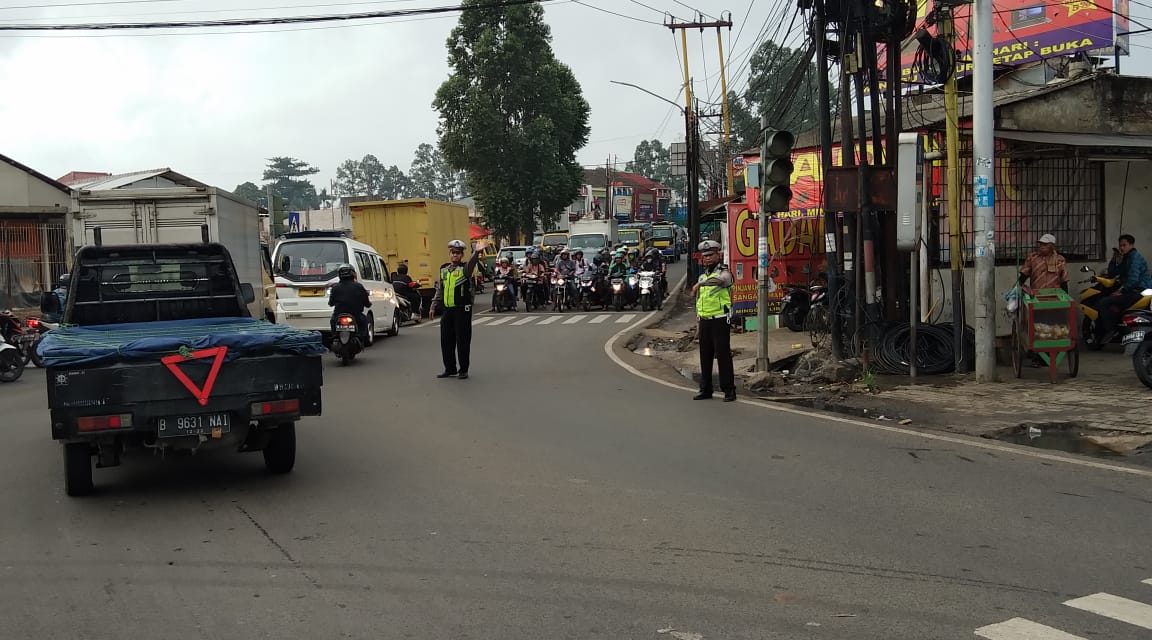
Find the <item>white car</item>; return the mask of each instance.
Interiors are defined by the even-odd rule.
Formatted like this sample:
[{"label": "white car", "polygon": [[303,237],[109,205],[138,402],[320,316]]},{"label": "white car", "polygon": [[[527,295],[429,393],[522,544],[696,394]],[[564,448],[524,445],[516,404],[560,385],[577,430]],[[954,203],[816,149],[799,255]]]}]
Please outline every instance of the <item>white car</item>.
[{"label": "white car", "polygon": [[503,257],[511,254],[513,264],[519,268],[523,268],[527,260],[527,252],[535,247],[525,246],[508,246],[500,249],[498,253],[498,257]]},{"label": "white car", "polygon": [[337,269],[344,264],[349,264],[355,269],[358,281],[367,289],[372,306],[366,310],[369,332],[369,345],[379,333],[395,337],[399,332],[399,320],[396,313],[397,297],[390,280],[391,273],[388,266],[372,246],[347,238],[342,232],[317,232],[288,233],[275,247],[273,258],[277,296],[277,318],[280,322],[300,329],[319,331],[327,336],[331,331],[330,321],[333,311],[328,302],[330,287],[338,282]]}]

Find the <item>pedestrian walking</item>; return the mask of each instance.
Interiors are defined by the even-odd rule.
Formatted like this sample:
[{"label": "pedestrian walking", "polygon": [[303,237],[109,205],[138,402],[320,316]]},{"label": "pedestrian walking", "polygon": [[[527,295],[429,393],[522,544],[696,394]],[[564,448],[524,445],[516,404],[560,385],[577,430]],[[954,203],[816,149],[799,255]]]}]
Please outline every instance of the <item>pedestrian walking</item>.
[{"label": "pedestrian walking", "polygon": [[466,244],[459,240],[452,240],[449,244],[450,261],[442,265],[432,301],[429,318],[433,320],[439,311],[443,318],[440,325],[441,345],[444,370],[437,378],[457,377],[465,380],[469,377],[470,349],[472,330],[473,276],[485,245],[484,240],[475,244],[473,254],[467,263],[462,262]]},{"label": "pedestrian walking", "polygon": [[736,396],[730,338],[731,287],[734,281],[727,265],[721,264],[720,243],[708,239],[699,244],[700,257],[704,268],[692,290],[695,299],[698,318],[697,336],[700,344],[701,383],[699,393],[692,399],[697,400],[711,399],[713,395],[713,361],[717,361],[719,372],[719,383],[725,402],[735,401]]}]

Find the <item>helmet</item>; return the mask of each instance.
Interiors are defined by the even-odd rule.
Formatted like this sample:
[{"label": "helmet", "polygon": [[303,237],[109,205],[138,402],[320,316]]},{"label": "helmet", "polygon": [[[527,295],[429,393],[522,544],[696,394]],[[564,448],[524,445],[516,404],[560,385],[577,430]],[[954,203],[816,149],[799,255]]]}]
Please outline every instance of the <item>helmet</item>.
[{"label": "helmet", "polygon": [[629,254],[634,255],[639,255],[639,249],[636,247],[632,247],[629,252]]},{"label": "helmet", "polygon": [[458,239],[454,239],[448,243],[448,247],[451,251],[451,249],[464,250],[466,246],[464,242]]},{"label": "helmet", "polygon": [[58,287],[67,288],[70,283],[70,274],[64,272],[58,279],[57,283]]},{"label": "helmet", "polygon": [[593,263],[597,266],[598,266],[602,265],[603,261],[603,257],[602,256],[598,254],[593,259]]},{"label": "helmet", "polygon": [[503,264],[510,264],[510,259],[507,255],[500,257],[500,263]]},{"label": "helmet", "polygon": [[698,250],[702,252],[718,251],[722,248],[720,243],[712,240],[706,240],[701,242],[698,246]]},{"label": "helmet", "polygon": [[584,251],[580,249],[576,249],[572,254],[574,256],[584,257]]},{"label": "helmet", "polygon": [[354,279],[356,275],[353,267],[349,264],[342,264],[337,271],[338,277],[342,280]]},{"label": "helmet", "polygon": [[400,263],[397,268],[397,273],[401,275],[406,275],[408,272],[408,267],[407,263]]},{"label": "helmet", "polygon": [[659,255],[659,251],[655,248],[651,248],[646,251],[645,256],[648,257],[654,257]]},{"label": "helmet", "polygon": [[571,255],[570,254],[569,250],[565,248],[561,250],[559,255],[562,257]]},{"label": "helmet", "polygon": [[622,258],[626,256],[626,251],[623,249],[619,249],[614,253],[614,257],[618,258]]}]

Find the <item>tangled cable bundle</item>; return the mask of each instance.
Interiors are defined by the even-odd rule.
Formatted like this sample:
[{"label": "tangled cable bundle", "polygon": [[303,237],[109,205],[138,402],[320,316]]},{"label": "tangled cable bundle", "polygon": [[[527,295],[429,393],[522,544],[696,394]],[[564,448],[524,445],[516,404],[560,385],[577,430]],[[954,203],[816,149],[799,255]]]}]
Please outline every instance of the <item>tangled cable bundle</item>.
[{"label": "tangled cable bundle", "polygon": [[[952,324],[933,325],[921,323],[917,325],[916,360],[918,374],[937,375],[952,372],[955,366]],[[911,326],[908,322],[898,323],[886,323],[880,327],[879,337],[874,344],[871,363],[877,373],[896,375],[909,375]],[[964,338],[965,358],[974,351],[974,331],[966,326]]]}]

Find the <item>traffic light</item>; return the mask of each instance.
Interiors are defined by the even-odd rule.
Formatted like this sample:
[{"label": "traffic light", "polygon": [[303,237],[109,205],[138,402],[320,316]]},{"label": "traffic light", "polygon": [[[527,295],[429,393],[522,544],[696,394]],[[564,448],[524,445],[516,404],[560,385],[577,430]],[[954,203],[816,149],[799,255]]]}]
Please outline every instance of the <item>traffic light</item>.
[{"label": "traffic light", "polygon": [[761,204],[761,212],[785,212],[791,209],[792,192],[790,188],[790,180],[794,167],[790,157],[795,141],[795,136],[790,131],[766,131],[761,160],[762,169]]}]

